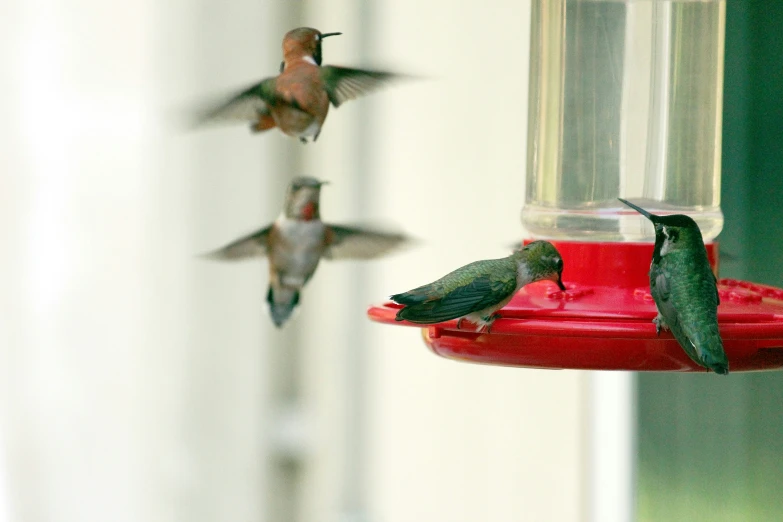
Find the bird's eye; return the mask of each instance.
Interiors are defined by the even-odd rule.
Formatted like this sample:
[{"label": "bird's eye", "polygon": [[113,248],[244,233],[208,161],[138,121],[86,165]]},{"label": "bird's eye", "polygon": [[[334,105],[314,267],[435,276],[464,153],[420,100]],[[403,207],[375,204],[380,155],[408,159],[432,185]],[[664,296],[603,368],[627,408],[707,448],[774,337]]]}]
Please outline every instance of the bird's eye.
[{"label": "bird's eye", "polygon": [[673,243],[679,240],[679,232],[677,229],[669,227],[664,227],[664,233],[666,237],[669,241]]},{"label": "bird's eye", "polygon": [[556,258],[555,262],[555,266],[558,271],[561,271],[563,268],[563,262],[561,258]]}]

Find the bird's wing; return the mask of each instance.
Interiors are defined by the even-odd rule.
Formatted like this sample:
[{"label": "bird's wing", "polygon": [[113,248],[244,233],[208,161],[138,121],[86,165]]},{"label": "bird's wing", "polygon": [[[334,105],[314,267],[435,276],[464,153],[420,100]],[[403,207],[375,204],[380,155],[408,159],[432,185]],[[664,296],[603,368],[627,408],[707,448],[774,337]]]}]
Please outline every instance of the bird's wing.
[{"label": "bird's wing", "polygon": [[355,227],[327,225],[327,248],[323,256],[329,259],[351,258],[356,259],[371,259],[382,256],[409,241],[407,237],[401,234],[376,231]]},{"label": "bird's wing", "polygon": [[[509,278],[505,280],[494,279],[488,275],[483,275],[450,291],[443,295],[441,289],[435,283],[418,288],[408,293],[391,296],[392,301],[409,305],[398,312],[398,317],[412,322],[435,323],[458,318],[496,305],[509,296],[516,288],[516,278]],[[440,298],[426,299],[427,294],[442,295]]]},{"label": "bird's wing", "polygon": [[677,315],[675,306],[671,299],[671,286],[670,275],[661,264],[654,264],[650,270],[650,289],[658,310],[670,328],[677,328],[677,324],[670,324],[677,321]]},{"label": "bird's wing", "polygon": [[373,71],[333,66],[322,66],[320,70],[321,76],[328,94],[329,99],[334,106],[338,107],[346,101],[351,100],[372,92],[378,89],[400,75],[387,72]]},{"label": "bird's wing", "polygon": [[206,254],[202,257],[209,259],[234,261],[246,259],[252,257],[262,257],[267,255],[268,239],[272,227],[271,225],[241,238],[229,244],[222,248]]},{"label": "bird's wing", "polygon": [[664,301],[668,301],[671,294],[671,288],[668,275],[664,268],[659,264],[651,267],[650,272],[651,291],[653,292],[655,297]]},{"label": "bird's wing", "polygon": [[275,87],[276,78],[272,77],[264,80],[232,95],[228,99],[209,108],[202,112],[198,119],[199,124],[222,121],[256,121],[259,115],[269,114],[269,107],[279,101],[279,96],[276,92]]}]

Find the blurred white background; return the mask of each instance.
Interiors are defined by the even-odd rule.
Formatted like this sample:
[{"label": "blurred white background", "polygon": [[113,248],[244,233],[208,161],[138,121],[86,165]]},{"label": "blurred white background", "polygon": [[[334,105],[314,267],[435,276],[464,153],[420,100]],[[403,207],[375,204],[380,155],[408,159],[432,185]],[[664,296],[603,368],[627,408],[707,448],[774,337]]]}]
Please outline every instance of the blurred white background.
[{"label": "blurred white background", "polygon": [[[587,520],[590,509],[590,382],[584,373],[484,367],[440,359],[424,348],[418,329],[373,324],[364,315],[368,304],[432,280],[469,261],[506,255],[508,243],[523,238],[519,217],[524,189],[530,3],[526,1],[387,1],[274,2],[269,0],[137,2],[26,0],[0,5],[0,114],[2,273],[0,440],[0,521],[311,521],[346,522]],[[304,146],[276,131],[252,136],[245,126],[188,130],[180,118],[197,103],[277,72],[282,35],[300,25],[345,33],[324,43],[324,63],[386,69],[423,76],[331,111],[318,142]],[[421,246],[371,264],[324,262],[303,294],[299,314],[282,330],[274,329],[266,309],[267,262],[209,263],[194,257],[274,220],[289,179],[306,174],[332,181],[323,191],[322,216],[332,222],[382,224],[403,230],[423,241]]]}]

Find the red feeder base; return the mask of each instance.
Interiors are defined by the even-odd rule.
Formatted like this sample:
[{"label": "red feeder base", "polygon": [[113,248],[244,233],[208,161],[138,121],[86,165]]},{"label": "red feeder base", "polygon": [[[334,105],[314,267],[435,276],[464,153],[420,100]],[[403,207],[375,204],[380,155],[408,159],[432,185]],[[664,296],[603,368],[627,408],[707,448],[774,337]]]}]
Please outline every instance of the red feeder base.
[{"label": "red feeder base", "polygon": [[[526,285],[501,312],[489,333],[476,333],[472,324],[463,321],[463,329],[457,330],[455,320],[424,327],[422,332],[426,343],[435,354],[454,359],[497,365],[557,369],[706,372],[704,368],[691,361],[670,333],[663,331],[657,336],[652,320],[657,313],[649,291],[648,272],[654,246],[650,243],[623,243],[553,242],[563,256],[565,267],[563,279],[568,291],[564,292],[548,281]],[[720,330],[732,372],[774,370],[783,368],[783,289],[728,279],[721,279],[718,286],[721,303],[718,312]],[[401,306],[391,302],[369,308],[368,315],[374,321],[422,328],[422,325],[395,321],[395,315]],[[707,244],[708,256],[717,274],[717,243]]]}]

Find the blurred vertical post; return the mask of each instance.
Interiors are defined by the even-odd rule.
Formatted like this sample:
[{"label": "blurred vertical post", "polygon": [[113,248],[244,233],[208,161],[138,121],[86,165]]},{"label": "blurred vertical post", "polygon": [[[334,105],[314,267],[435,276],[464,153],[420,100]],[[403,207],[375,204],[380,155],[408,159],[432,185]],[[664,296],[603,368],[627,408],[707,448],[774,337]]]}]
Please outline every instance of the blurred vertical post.
[{"label": "blurred vertical post", "polygon": [[[303,480],[309,487],[303,494],[301,520],[317,520],[329,511],[340,522],[362,522],[368,519],[366,503],[370,477],[367,467],[367,394],[368,354],[372,344],[368,338],[364,304],[371,298],[367,291],[368,268],[365,263],[342,260],[322,263],[308,290],[307,298],[312,305],[303,311],[299,326],[304,344],[302,367],[308,381],[302,396],[320,446],[329,450],[309,454]],[[338,109],[332,106],[319,141],[303,149],[303,173],[331,181],[323,190],[321,211],[324,220],[333,223],[365,223],[368,217],[367,200],[371,198],[373,173],[367,169],[367,148],[374,140],[369,112],[374,100],[371,96],[344,104]],[[304,9],[304,23],[325,32],[338,31],[344,33],[325,42],[323,48],[324,64],[366,67],[375,61],[368,51],[368,35],[373,29],[369,3],[352,0],[339,0],[331,3],[307,2]]]},{"label": "blurred vertical post", "polygon": [[589,520],[593,522],[630,522],[635,517],[636,463],[636,438],[635,429],[636,380],[633,372],[591,372],[589,379],[589,402],[588,409],[590,417],[588,437],[589,445],[589,473],[585,478],[589,492]]}]

